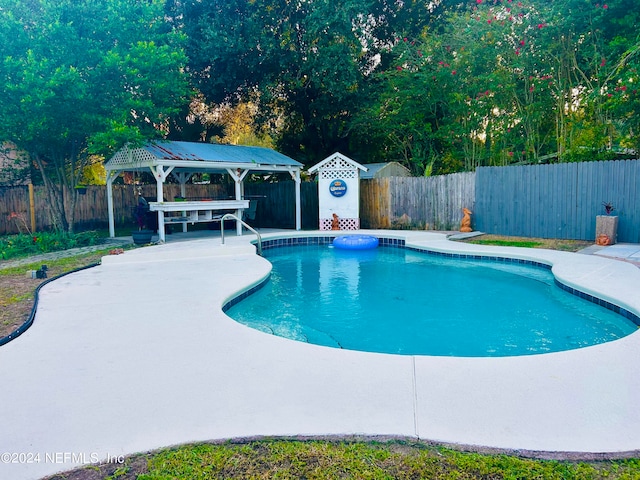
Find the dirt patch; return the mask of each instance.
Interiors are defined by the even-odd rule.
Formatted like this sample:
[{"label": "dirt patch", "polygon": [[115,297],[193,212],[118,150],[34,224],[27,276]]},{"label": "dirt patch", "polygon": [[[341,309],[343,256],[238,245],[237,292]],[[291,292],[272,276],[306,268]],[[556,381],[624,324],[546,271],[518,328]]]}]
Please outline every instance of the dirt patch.
[{"label": "dirt patch", "polygon": [[[28,318],[33,308],[36,288],[48,279],[32,278],[26,275],[28,271],[40,268],[41,264],[33,264],[14,268],[0,272],[0,339],[12,333],[22,325]],[[51,278],[93,264],[98,263],[105,252],[96,252],[66,259],[56,262],[46,262],[48,266],[47,277]]]}]

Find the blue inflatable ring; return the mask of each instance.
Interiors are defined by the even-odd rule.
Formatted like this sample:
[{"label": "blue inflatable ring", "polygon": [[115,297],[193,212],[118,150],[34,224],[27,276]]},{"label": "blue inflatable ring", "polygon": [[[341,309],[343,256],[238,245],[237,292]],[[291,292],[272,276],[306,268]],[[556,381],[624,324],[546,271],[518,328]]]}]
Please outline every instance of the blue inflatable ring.
[{"label": "blue inflatable ring", "polygon": [[358,235],[346,235],[337,237],[333,240],[332,244],[335,248],[353,250],[359,250],[372,249],[378,247],[379,241],[377,237],[357,234]]}]

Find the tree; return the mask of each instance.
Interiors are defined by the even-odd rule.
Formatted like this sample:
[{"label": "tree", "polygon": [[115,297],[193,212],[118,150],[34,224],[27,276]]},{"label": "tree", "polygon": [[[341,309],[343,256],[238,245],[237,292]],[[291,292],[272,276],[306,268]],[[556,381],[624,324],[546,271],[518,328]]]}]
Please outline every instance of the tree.
[{"label": "tree", "polygon": [[258,107],[256,119],[269,126],[279,149],[309,164],[336,150],[371,161],[400,160],[417,173],[444,173],[481,166],[607,158],[613,147],[637,149],[639,124],[637,87],[640,46],[636,27],[640,19],[640,0],[611,0],[605,3],[588,0],[443,0],[433,2],[382,0],[348,0],[338,9],[326,0],[303,1],[275,0],[227,1],[171,0],[170,17],[189,37],[190,72],[208,102],[233,105],[250,102]]},{"label": "tree", "polygon": [[621,0],[614,0],[609,4],[595,4],[582,0],[543,2],[532,0],[477,0],[467,4],[447,6],[432,28],[426,28],[417,37],[400,37],[387,57],[388,65],[385,72],[376,76],[379,88],[367,109],[362,110],[358,122],[360,132],[373,134],[381,151],[405,163],[417,174],[430,165],[435,173],[445,173],[457,169],[472,170],[479,166],[611,158],[615,146],[631,148],[638,143],[638,103],[637,88],[640,45],[633,27],[639,21],[640,9],[629,9]]},{"label": "tree", "polygon": [[75,192],[74,188],[94,154],[109,155],[127,142],[138,142],[160,135],[169,118],[185,101],[189,89],[184,70],[186,59],[182,48],[183,36],[170,28],[165,21],[162,1],[112,0],[105,2],[90,0],[0,0],[0,80],[3,90],[0,100],[0,139],[11,141],[33,161],[46,188],[54,228],[72,232],[74,227]]},{"label": "tree", "polygon": [[341,3],[339,8],[332,2],[321,0],[311,2],[279,0],[214,0],[207,2],[192,0],[177,0],[172,3],[171,18],[179,19],[188,37],[189,68],[197,87],[209,102],[234,105],[243,102],[251,102],[259,107],[258,119],[270,126],[279,149],[306,163],[310,164],[337,150],[349,153],[350,122],[353,114],[367,96],[367,77],[380,61],[378,54],[390,39],[377,36],[390,32],[385,27],[400,3],[391,1],[349,0]]}]

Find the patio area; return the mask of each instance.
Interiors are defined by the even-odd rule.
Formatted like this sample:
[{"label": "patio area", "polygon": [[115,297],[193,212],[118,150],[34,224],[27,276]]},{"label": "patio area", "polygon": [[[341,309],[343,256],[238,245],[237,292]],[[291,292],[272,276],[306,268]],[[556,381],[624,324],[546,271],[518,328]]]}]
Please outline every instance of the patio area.
[{"label": "patio area", "polygon": [[[640,455],[640,373],[640,331],[610,343],[565,352],[520,357],[470,358],[386,355],[335,349],[293,341],[255,331],[228,318],[220,309],[227,301],[263,280],[270,272],[270,262],[255,254],[254,235],[229,236],[224,246],[208,231],[169,235],[166,243],[107,257],[100,266],[66,276],[42,288],[35,324],[22,336],[0,348],[0,375],[6,386],[0,399],[0,453],[16,454],[16,462],[0,461],[0,476],[17,480],[35,479],[84,464],[188,442],[254,436],[373,436],[405,438],[519,452],[538,452],[544,457],[595,457]],[[437,251],[512,257],[552,264],[554,274],[564,284],[619,305],[640,316],[640,270],[632,264],[597,255],[582,255],[556,251],[484,246],[450,242],[442,233],[386,230],[360,232],[403,239],[410,245]],[[323,235],[331,232],[262,231],[263,239]],[[628,248],[624,257],[633,261],[640,256]]]}]

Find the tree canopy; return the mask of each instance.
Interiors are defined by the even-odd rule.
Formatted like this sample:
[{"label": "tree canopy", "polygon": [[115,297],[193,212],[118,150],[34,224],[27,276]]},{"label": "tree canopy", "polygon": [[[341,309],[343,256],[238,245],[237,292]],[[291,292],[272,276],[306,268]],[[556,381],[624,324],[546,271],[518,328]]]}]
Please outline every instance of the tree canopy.
[{"label": "tree canopy", "polygon": [[607,3],[588,0],[487,0],[420,2],[349,0],[338,9],[331,2],[298,0],[210,1],[185,0],[172,2],[188,38],[189,67],[198,88],[210,102],[238,102],[250,99],[260,107],[259,116],[277,130],[273,135],[279,148],[309,164],[336,150],[370,160],[399,160],[417,173],[468,170],[487,165],[610,158],[615,153],[638,150],[638,101],[637,90],[639,0],[613,0]]},{"label": "tree canopy", "polygon": [[189,68],[198,88],[209,101],[218,103],[252,101],[261,106],[260,115],[262,122],[277,126],[279,147],[287,153],[294,153],[302,160],[316,160],[318,153],[345,148],[349,119],[364,92],[363,79],[372,68],[375,48],[365,49],[371,13],[378,2],[370,0],[348,0],[336,8],[335,4],[326,0],[302,1],[270,0],[215,0],[208,2],[186,0],[173,5],[181,19],[188,39]]},{"label": "tree canopy", "polygon": [[617,0],[604,4],[583,0],[557,0],[553,2],[530,0],[477,0],[463,8],[451,9],[436,31],[426,30],[420,36],[399,39],[393,49],[395,63],[386,71],[375,74],[381,92],[361,115],[375,125],[373,132],[390,154],[407,162],[418,172],[431,165],[437,173],[473,169],[480,166],[615,158],[621,152],[638,153],[638,113],[640,98],[637,91],[639,38],[632,26],[639,23],[640,3]]},{"label": "tree canopy", "polygon": [[107,155],[127,142],[139,142],[143,139],[160,135],[169,118],[187,99],[188,85],[184,70],[186,59],[182,47],[183,35],[170,29],[164,19],[164,1],[110,0],[104,3],[93,0],[0,0],[0,80],[3,90],[0,99],[0,137],[11,141],[34,162],[49,192],[53,223],[56,228],[68,230],[73,228],[73,204],[65,210],[64,191],[72,192],[92,154]]}]

